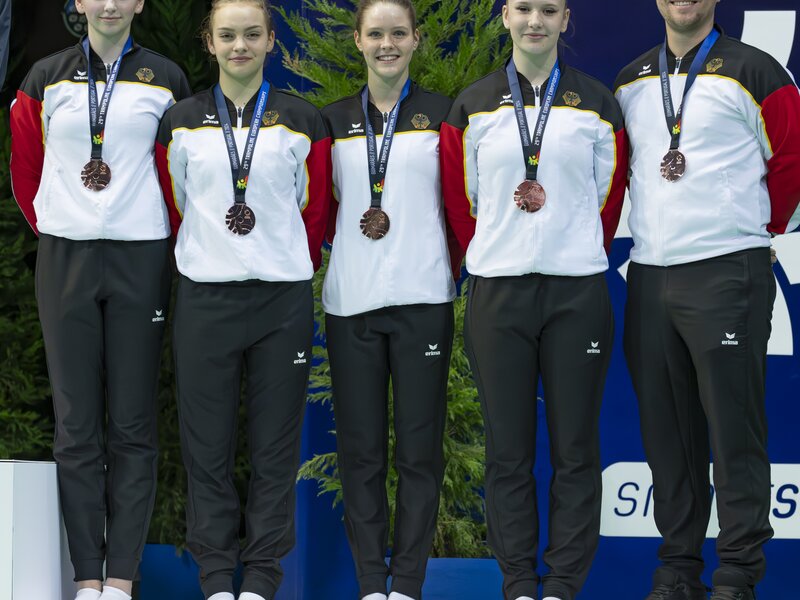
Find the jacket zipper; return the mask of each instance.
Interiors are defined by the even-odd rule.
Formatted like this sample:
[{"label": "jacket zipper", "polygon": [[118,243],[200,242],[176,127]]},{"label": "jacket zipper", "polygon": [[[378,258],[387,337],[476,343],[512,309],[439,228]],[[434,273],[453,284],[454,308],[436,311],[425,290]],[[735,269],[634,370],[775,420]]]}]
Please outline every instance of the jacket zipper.
[{"label": "jacket zipper", "polygon": [[540,86],[534,86],[535,103],[533,107],[538,108],[540,103]]},{"label": "jacket zipper", "polygon": [[243,112],[243,107],[237,107],[237,128],[241,128],[242,126]]},{"label": "jacket zipper", "polygon": [[[660,262],[663,262],[664,258],[663,233],[663,209],[659,204],[658,211],[659,226],[658,233],[659,231],[658,242],[658,250]],[[683,57],[676,57],[674,76],[679,76],[680,68],[682,63]]]},{"label": "jacket zipper", "polygon": [[[101,236],[105,237],[106,232],[107,218],[107,203],[101,203],[102,208],[101,229]],[[105,86],[107,87],[110,76],[110,72],[113,66],[114,65],[110,63],[106,64],[104,62],[105,74]],[[90,70],[92,67],[91,62],[88,67]]]}]

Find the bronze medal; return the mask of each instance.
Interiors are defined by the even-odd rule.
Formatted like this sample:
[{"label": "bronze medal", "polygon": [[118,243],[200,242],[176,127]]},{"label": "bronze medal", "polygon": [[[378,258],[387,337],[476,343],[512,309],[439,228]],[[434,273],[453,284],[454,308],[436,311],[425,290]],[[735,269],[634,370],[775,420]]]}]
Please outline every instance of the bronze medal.
[{"label": "bronze medal", "polygon": [[228,211],[225,219],[228,229],[236,235],[244,236],[250,233],[254,228],[256,221],[255,214],[251,207],[244,203],[237,202],[232,205]]},{"label": "bronze medal", "polygon": [[676,149],[674,150],[670,150],[664,157],[661,164],[661,174],[663,178],[670,182],[675,182],[682,178],[686,169],[686,159],[682,152]]},{"label": "bronze medal", "polygon": [[381,208],[370,208],[364,213],[360,222],[360,227],[363,234],[368,238],[372,240],[380,240],[388,233],[390,226],[390,221],[388,216]]},{"label": "bronze medal", "polygon": [[81,175],[82,182],[87,189],[97,192],[104,190],[109,185],[111,178],[111,171],[109,165],[100,159],[91,159],[83,168]]},{"label": "bronze medal", "polygon": [[514,193],[514,200],[517,206],[523,211],[529,213],[537,212],[544,206],[546,199],[546,194],[544,189],[538,181],[526,180],[518,186]]}]

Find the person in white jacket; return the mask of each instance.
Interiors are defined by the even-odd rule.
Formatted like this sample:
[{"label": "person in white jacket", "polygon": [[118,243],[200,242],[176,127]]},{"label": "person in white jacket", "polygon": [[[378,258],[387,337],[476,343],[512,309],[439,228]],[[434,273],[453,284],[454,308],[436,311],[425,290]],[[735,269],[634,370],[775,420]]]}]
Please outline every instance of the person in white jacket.
[{"label": "person in white jacket", "polygon": [[12,137],[11,176],[15,199],[39,240],[36,271],[36,293],[55,411],[54,457],[58,467],[59,494],[80,600],[129,598],[138,570],[155,499],[157,458],[156,402],[162,340],[167,314],[171,276],[169,264],[169,223],[154,165],[154,143],[160,118],[170,106],[191,93],[185,76],[174,62],[133,42],[130,24],[143,7],[145,0],[76,0],[76,9],[87,17],[88,33],[78,44],[40,60],[31,69],[18,92],[10,113]]},{"label": "person in white jacket", "polygon": [[646,458],[653,473],[655,520],[663,539],[649,600],[705,600],[703,548],[711,507],[709,460],[713,454],[715,492],[721,531],[716,543],[721,565],[713,572],[713,600],[753,600],[755,586],[765,573],[764,544],[773,536],[769,518],[771,494],[765,407],[766,356],[776,285],[770,262],[770,237],[784,233],[800,201],[800,96],[790,74],[768,54],[727,36],[714,23],[717,0],[684,3],[656,0],[666,25],[666,39],[621,70],[615,86],[631,141],[631,214],[629,223],[634,242],[627,274],[628,294],[624,339],[626,359],[638,399]]},{"label": "person in white jacket", "polygon": [[598,423],[604,383],[613,342],[613,317],[606,283],[607,253],[619,219],[626,181],[628,152],[621,112],[609,89],[560,59],[557,45],[571,15],[565,0],[509,0],[503,5],[503,21],[513,40],[513,54],[506,66],[469,86],[458,96],[442,129],[440,153],[447,218],[465,255],[470,278],[464,340],[483,408],[486,431],[486,508],[489,542],[503,573],[506,600],[539,599],[536,560],[539,538],[534,475],[538,380],[542,381],[554,472],[551,489],[549,542],[543,558],[550,570],[542,579],[545,600],[573,600],[583,586],[599,541],[601,482]]},{"label": "person in white jacket", "polygon": [[[200,566],[201,587],[206,598],[233,600],[233,573],[240,561],[244,564],[240,600],[272,600],[282,580],[280,561],[294,546],[295,479],[300,457],[300,438],[311,358],[314,325],[311,277],[321,261],[321,245],[327,220],[330,183],[330,140],[319,110],[303,99],[270,86],[263,68],[276,39],[268,3],[262,0],[214,0],[203,37],[220,68],[218,84],[175,105],[162,119],[156,150],[158,168],[176,238],[175,257],[180,276],[176,299],[173,341],[183,457],[188,477],[187,546]],[[240,501],[234,483],[235,449],[243,373],[247,382],[245,390],[251,476],[245,512],[246,542],[240,551]]]},{"label": "person in white jacket", "polygon": [[[328,237],[333,247],[322,296],[336,420],[338,469],[342,482],[346,530],[355,562],[361,597],[367,600],[387,600],[387,576],[392,575],[390,600],[419,600],[435,532],[444,465],[442,445],[446,413],[446,391],[453,334],[455,284],[448,251],[438,155],[440,126],[450,107],[450,99],[417,86],[409,79],[409,65],[419,42],[414,5],[408,0],[361,0],[356,15],[355,40],[367,66],[367,85],[358,93],[333,103],[322,110],[333,139],[333,215]],[[399,478],[395,503],[395,524],[389,568],[386,563],[390,519],[386,489],[389,429],[388,392],[390,379],[394,399],[395,464]]]}]

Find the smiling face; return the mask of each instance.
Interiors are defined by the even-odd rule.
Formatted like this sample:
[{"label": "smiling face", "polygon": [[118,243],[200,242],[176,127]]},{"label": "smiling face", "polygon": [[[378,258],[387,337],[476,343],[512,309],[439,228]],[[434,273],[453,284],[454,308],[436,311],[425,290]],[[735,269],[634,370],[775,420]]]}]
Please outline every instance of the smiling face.
[{"label": "smiling face", "polygon": [[508,0],[502,9],[503,25],[509,30],[515,49],[531,57],[550,56],[556,49],[560,35],[566,31],[569,23],[570,11],[566,6],[566,0]]},{"label": "smiling face", "polygon": [[131,24],[135,15],[142,12],[144,5],[144,0],[76,0],[75,5],[78,12],[86,16],[89,30],[98,35],[108,38],[128,37],[130,31]]},{"label": "smiling face", "polygon": [[669,30],[685,35],[704,30],[713,25],[716,6],[720,0],[655,0]]},{"label": "smiling face", "polygon": [[210,24],[210,32],[207,36],[207,44],[210,53],[215,56],[223,74],[236,82],[248,82],[261,74],[267,54],[272,51],[275,41],[274,31],[270,30],[263,8],[254,3],[244,1],[236,3],[225,4],[214,10]]},{"label": "smiling face", "polygon": [[407,79],[408,75],[409,65],[420,38],[419,31],[414,28],[412,17],[407,9],[397,4],[389,2],[379,2],[369,7],[363,14],[360,29],[354,32],[355,43],[363,55],[370,74],[385,80]]}]

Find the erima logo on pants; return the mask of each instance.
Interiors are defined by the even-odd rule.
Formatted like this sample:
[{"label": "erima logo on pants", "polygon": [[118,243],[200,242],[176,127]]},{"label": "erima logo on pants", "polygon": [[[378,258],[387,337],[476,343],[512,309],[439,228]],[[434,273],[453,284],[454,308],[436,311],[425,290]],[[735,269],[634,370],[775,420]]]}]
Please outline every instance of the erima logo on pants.
[{"label": "erima logo on pants", "polygon": [[602,352],[599,348],[599,340],[598,342],[590,341],[590,346],[586,351],[587,354],[599,354]]},{"label": "erima logo on pants", "polygon": [[441,351],[438,350],[438,344],[428,344],[429,351],[426,351],[425,354],[426,357],[435,356],[437,356],[441,355]]},{"label": "erima logo on pants", "polygon": [[735,340],[736,334],[734,333],[729,333],[725,332],[725,339],[721,340],[721,345],[739,346],[739,341]]},{"label": "erima logo on pants", "polygon": [[163,315],[163,309],[161,310],[155,310],[155,317],[151,318],[153,323],[165,321],[165,317]]},{"label": "erima logo on pants", "polygon": [[297,359],[294,360],[294,364],[303,364],[307,363],[307,359],[305,357],[305,352],[297,352]]}]

